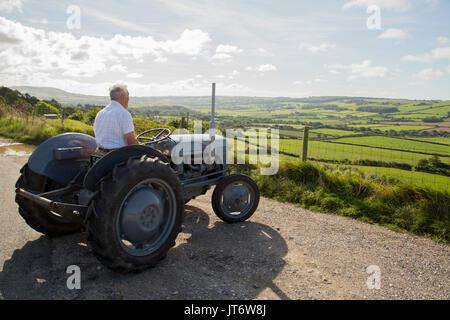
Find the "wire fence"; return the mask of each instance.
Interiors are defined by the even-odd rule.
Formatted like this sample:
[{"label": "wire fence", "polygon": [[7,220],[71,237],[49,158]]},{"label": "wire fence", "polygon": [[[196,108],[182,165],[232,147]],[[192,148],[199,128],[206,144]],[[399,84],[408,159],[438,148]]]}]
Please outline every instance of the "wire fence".
[{"label": "wire fence", "polygon": [[338,135],[318,133],[321,131],[305,127],[296,134],[285,134],[281,129],[278,150],[281,162],[297,159],[307,160],[319,163],[325,163],[333,167],[355,171],[367,177],[399,180],[403,182],[426,185],[432,185],[442,189],[450,190],[450,139],[443,138],[437,142],[419,137],[415,138],[387,135],[376,133],[365,133],[348,131],[348,135],[341,131]]}]

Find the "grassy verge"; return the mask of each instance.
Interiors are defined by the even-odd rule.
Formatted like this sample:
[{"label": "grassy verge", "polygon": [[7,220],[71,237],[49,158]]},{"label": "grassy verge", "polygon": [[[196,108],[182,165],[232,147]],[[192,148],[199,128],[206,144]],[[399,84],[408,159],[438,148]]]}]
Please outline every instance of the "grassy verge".
[{"label": "grassy verge", "polygon": [[7,118],[0,119],[0,136],[12,139],[19,142],[34,144],[40,143],[56,135],[66,132],[78,132],[93,135],[93,127],[80,121],[74,120],[65,120],[62,124],[60,120],[48,120],[36,119],[33,121],[18,117],[9,117]]},{"label": "grassy verge", "polygon": [[[33,144],[38,144],[56,135],[68,132],[78,132],[94,136],[94,131],[92,126],[80,121],[67,119],[62,122],[58,119],[53,120],[49,119],[45,120],[38,118],[33,121],[24,117],[16,117],[10,116],[0,119],[0,136],[12,139],[18,142]],[[167,127],[173,130],[173,127],[157,123],[148,119],[138,118],[134,118],[134,122],[136,133],[137,133],[154,128]]]},{"label": "grassy verge", "polygon": [[376,223],[397,231],[406,231],[413,234],[429,237],[436,241],[446,242],[450,241],[450,195],[447,191],[435,189],[431,187],[387,181],[383,179],[370,179],[353,171],[320,166],[308,162],[293,161],[282,163],[277,174],[273,176],[261,176],[255,166],[235,166],[233,170],[248,174],[254,178],[260,189],[262,195],[280,201],[292,203],[311,210],[336,214],[353,218],[370,223]]}]

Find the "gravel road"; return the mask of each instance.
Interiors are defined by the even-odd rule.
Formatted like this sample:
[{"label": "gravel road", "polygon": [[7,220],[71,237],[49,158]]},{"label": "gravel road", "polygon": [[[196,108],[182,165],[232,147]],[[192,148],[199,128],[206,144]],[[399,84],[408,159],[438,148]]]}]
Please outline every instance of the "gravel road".
[{"label": "gravel road", "polygon": [[[57,238],[49,238],[29,228],[19,215],[14,200],[14,184],[27,157],[11,155],[0,155],[0,281],[0,299],[446,299],[450,299],[449,246],[426,239],[396,232],[343,217],[312,212],[290,205],[263,198],[254,216],[245,223],[230,225],[222,222],[214,215],[209,201],[211,192],[187,204],[182,233],[178,236],[176,246],[169,251],[167,258],[154,268],[137,274],[121,275],[104,268],[93,256],[86,244],[86,233]],[[66,270],[69,265],[78,265],[81,270],[81,290],[69,290],[66,286],[67,275]],[[368,266],[378,266],[380,271],[380,289],[368,289],[366,282],[371,275],[366,272]]]}]

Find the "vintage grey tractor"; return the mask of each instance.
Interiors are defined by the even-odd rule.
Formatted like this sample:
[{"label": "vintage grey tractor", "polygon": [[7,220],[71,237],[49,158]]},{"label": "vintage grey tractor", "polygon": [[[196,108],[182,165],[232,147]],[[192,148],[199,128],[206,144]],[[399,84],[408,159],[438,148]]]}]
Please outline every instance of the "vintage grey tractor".
[{"label": "vintage grey tractor", "polygon": [[[255,182],[244,174],[231,174],[226,164],[226,139],[221,136],[202,134],[197,136],[171,135],[169,128],[147,130],[136,137],[143,144],[124,147],[100,156],[96,155],[96,140],[88,135],[77,133],[66,133],[48,139],[35,150],[21,170],[21,175],[16,184],[16,199],[20,214],[32,228],[49,236],[60,236],[85,230],[89,233],[88,242],[97,258],[108,267],[121,272],[138,271],[156,265],[174,244],[181,229],[185,203],[199,195],[205,194],[211,186],[216,185],[212,195],[212,208],[219,218],[228,223],[245,221],[256,211],[259,201],[259,191]],[[212,138],[225,150],[213,163],[199,162],[201,154],[210,143]],[[200,147],[185,148],[191,152],[182,154],[183,163],[173,162],[171,151],[187,141],[193,143],[200,141]]]},{"label": "vintage grey tractor", "polygon": [[[16,184],[16,201],[19,207],[19,213],[32,228],[49,236],[65,235],[85,229],[89,234],[89,242],[93,252],[103,264],[119,271],[141,270],[154,265],[165,256],[168,250],[175,244],[175,240],[181,229],[185,203],[199,195],[205,194],[211,186],[216,185],[212,195],[212,208],[219,218],[229,223],[246,221],[255,211],[259,201],[259,192],[256,183],[248,176],[230,173],[225,163],[187,163],[175,164],[170,158],[171,150],[181,143],[186,143],[182,135],[170,135],[170,130],[165,128],[146,131],[137,137],[138,141],[145,141],[145,145],[134,145],[121,148],[100,157],[95,155],[96,141],[92,136],[78,133],[66,133],[48,139],[35,150],[21,170],[21,175]],[[204,147],[211,141],[208,134],[196,138]],[[220,136],[215,136],[216,142],[222,143],[226,149],[226,140]],[[158,132],[152,139],[146,136]],[[195,148],[191,147],[193,159]]]}]

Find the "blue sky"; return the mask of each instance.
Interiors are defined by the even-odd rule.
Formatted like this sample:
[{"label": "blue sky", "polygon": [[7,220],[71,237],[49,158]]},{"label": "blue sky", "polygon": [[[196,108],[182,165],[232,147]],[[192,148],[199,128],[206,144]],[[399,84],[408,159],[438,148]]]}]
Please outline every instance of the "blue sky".
[{"label": "blue sky", "polygon": [[[333,0],[311,1],[196,1],[192,0],[174,1],[76,1],[0,0],[0,84],[8,86],[19,85],[51,86],[79,93],[106,95],[108,87],[115,82],[127,82],[131,94],[137,96],[168,95],[210,95],[210,82],[217,82],[217,95],[276,96],[301,97],[305,96],[338,95],[423,99],[450,99],[450,0]],[[368,21],[372,22],[379,11],[379,29],[368,27]],[[377,6],[368,13],[368,6]]]}]

